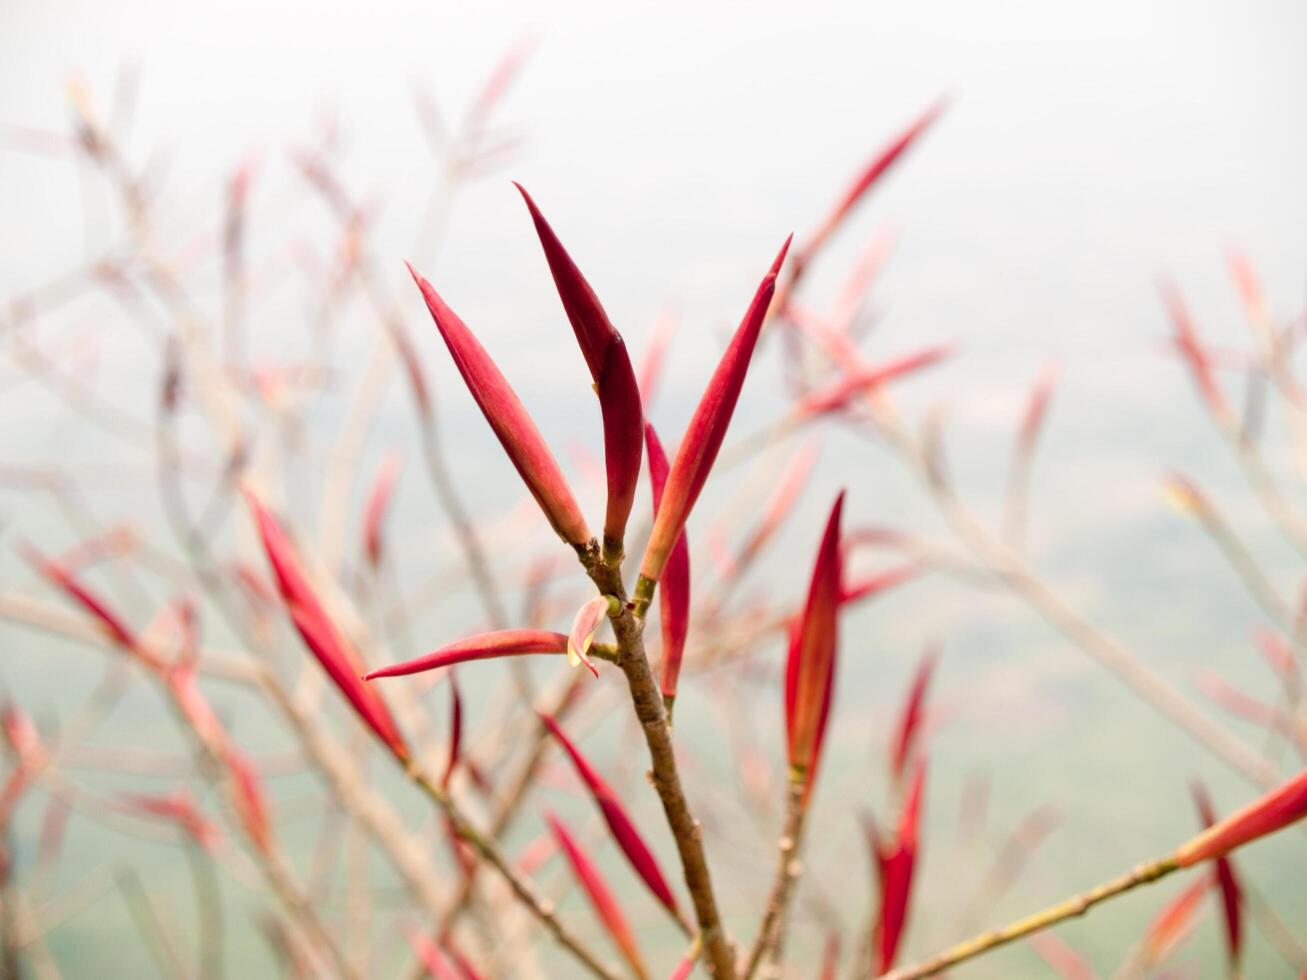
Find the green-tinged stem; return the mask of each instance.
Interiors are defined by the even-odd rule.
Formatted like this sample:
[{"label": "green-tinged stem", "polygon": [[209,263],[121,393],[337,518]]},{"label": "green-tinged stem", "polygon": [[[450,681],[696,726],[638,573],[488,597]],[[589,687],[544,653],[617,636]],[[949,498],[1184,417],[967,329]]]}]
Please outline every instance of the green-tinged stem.
[{"label": "green-tinged stem", "polygon": [[631,601],[631,609],[636,618],[643,621],[648,608],[652,601],[658,581],[640,575],[637,581]]},{"label": "green-tinged stem", "polygon": [[882,980],[915,980],[933,975],[999,947],[1085,913],[1095,905],[1145,884],[1151,883],[1177,870],[1179,866],[1173,857],[1168,857],[1140,865],[1124,875],[998,929],[980,934],[915,965],[891,971],[883,976]]},{"label": "green-tinged stem", "polygon": [[[736,980],[734,954],[721,923],[702,840],[702,827],[692,814],[679,777],[663,697],[654,678],[643,645],[644,613],[653,597],[657,582],[640,576],[633,600],[611,618],[620,655],[619,665],[626,675],[636,715],[645,737],[651,760],[651,779],[663,805],[665,817],[676,844],[686,884],[693,903],[706,967],[714,980]],[[581,558],[591,579],[603,594],[625,597],[620,568],[600,561],[597,546]]]},{"label": "green-tinged stem", "polygon": [[609,980],[617,980],[617,975],[606,966],[567,929],[555,915],[548,901],[540,895],[532,883],[517,873],[492,841],[473,827],[446,791],[411,759],[406,765],[407,776],[446,814],[458,836],[469,844],[477,854],[497,871],[519,899],[559,943],[594,975]]}]

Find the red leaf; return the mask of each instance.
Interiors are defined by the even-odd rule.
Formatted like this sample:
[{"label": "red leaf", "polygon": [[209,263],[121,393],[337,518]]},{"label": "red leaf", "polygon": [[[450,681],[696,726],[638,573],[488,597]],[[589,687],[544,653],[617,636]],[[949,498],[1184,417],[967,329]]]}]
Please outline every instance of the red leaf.
[{"label": "red leaf", "polygon": [[[662,644],[662,661],[660,675],[660,688],[665,700],[670,701],[675,698],[690,619],[690,604],[691,572],[687,536],[682,529],[668,557],[659,594]],[[655,515],[660,507],[668,472],[668,461],[652,424],[645,423],[645,436]]]},{"label": "red leaf", "polygon": [[951,347],[937,346],[904,356],[883,364],[856,368],[849,371],[827,387],[812,392],[799,401],[794,410],[798,418],[805,419],[843,409],[853,397],[863,394],[899,377],[936,364],[951,354]]},{"label": "red leaf", "polygon": [[803,270],[861,199],[919,137],[939,116],[947,104],[942,98],[929,108],[917,119],[879,151],[860,171],[803,249],[796,261],[796,270]]},{"label": "red leaf", "polygon": [[614,942],[637,976],[643,978],[648,975],[631,928],[616,899],[596,866],[567,828],[555,815],[546,812],[545,817],[555,838],[592,905]]},{"label": "red leaf", "polygon": [[922,657],[902,708],[890,752],[890,768],[896,783],[902,780],[918,736],[923,718],[926,693],[939,653],[937,648],[930,648]]},{"label": "red leaf", "polygon": [[446,766],[441,778],[441,786],[447,788],[460,759],[462,740],[463,703],[455,672],[451,669],[449,676],[450,699],[451,703],[449,749]]},{"label": "red leaf", "polygon": [[[1221,893],[1229,960],[1233,972],[1237,974],[1242,945],[1242,890],[1231,861],[1227,856],[1216,859],[1216,877]],[[1211,827],[1217,820],[1209,797],[1201,783],[1194,782],[1191,787],[1197,809],[1204,828]]]},{"label": "red leaf", "polygon": [[1194,881],[1167,904],[1150,924],[1142,942],[1141,956],[1145,966],[1152,967],[1158,965],[1184,940],[1194,926],[1194,917],[1200,902],[1212,884],[1212,875],[1204,874]]},{"label": "red leaf", "polygon": [[607,544],[614,549],[620,545],[634,499],[641,459],[642,411],[638,384],[622,337],[614,328],[593,290],[525,189],[519,184],[515,184],[527,205],[539,237],[558,292],[598,392],[603,420],[608,499],[604,533]]},{"label": "red leaf", "polygon": [[883,839],[869,818],[866,822],[867,836],[877,870],[880,893],[880,901],[873,929],[873,942],[877,975],[886,972],[892,967],[907,924],[915,866],[919,847],[919,825],[926,765],[923,758],[916,765],[911,782],[903,800],[896,837],[892,842]]},{"label": "red leaf", "polygon": [[510,459],[556,532],[573,547],[582,547],[590,538],[589,530],[557,463],[531,418],[496,365],[462,320],[450,309],[427,281],[409,265],[410,271],[465,383]]},{"label": "red leaf", "polygon": [[134,633],[122,618],[102,599],[92,591],[78,582],[72,573],[57,562],[47,559],[34,548],[24,543],[19,545],[19,551],[26,561],[44,577],[67,595],[100,623],[103,630],[114,643],[126,651],[143,658],[147,655],[140,646]]},{"label": "red leaf", "polygon": [[569,756],[576,770],[592,795],[617,843],[631,865],[657,900],[679,920],[681,916],[675,899],[655,858],[612,789],[584,757],[552,717],[540,712],[541,720]]},{"label": "red leaf", "polygon": [[759,287],[729,346],[723,355],[693,415],[679,446],[665,485],[663,502],[659,507],[640,571],[641,577],[654,582],[659,580],[671,551],[706,480],[723,441],[742,388],[749,364],[775,288],[776,278],[790,244],[788,238]]},{"label": "red leaf", "polygon": [[830,512],[814,564],[804,611],[792,635],[786,671],[785,697],[789,763],[791,768],[805,773],[809,792],[814,781],[833,691],[838,640],[837,624],[841,585],[840,523],[845,494],[841,491]]},{"label": "red leaf", "polygon": [[359,716],[400,761],[409,757],[408,748],[386,704],[377,693],[360,679],[361,659],[330,619],[303,572],[289,540],[281,526],[248,488],[245,494],[287,610],[306,645]]},{"label": "red leaf", "polygon": [[364,551],[370,565],[375,569],[380,565],[382,553],[382,526],[394,488],[398,479],[402,465],[402,460],[396,453],[389,453],[385,457],[379,467],[366,505],[363,536],[364,542]]},{"label": "red leaf", "polygon": [[364,680],[407,675],[446,667],[465,662],[509,656],[535,654],[565,654],[567,647],[567,634],[531,629],[511,629],[479,634],[447,645],[415,659],[380,668],[365,675]]},{"label": "red leaf", "polygon": [[1159,288],[1176,333],[1175,344],[1186,362],[1201,396],[1210,410],[1218,417],[1229,417],[1230,409],[1214,373],[1211,358],[1199,339],[1193,320],[1178,290],[1172,283],[1163,282]]}]

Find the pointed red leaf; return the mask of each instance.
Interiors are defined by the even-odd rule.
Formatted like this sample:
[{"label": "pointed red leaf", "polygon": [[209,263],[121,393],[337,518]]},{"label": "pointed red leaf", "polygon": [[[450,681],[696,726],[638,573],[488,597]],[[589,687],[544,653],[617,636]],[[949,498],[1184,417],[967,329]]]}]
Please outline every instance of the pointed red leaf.
[{"label": "pointed red leaf", "polygon": [[852,399],[900,377],[939,363],[952,353],[952,347],[937,346],[897,358],[884,364],[853,368],[831,384],[808,394],[796,404],[794,411],[797,418],[806,419],[845,408]]},{"label": "pointed red leaf", "polygon": [[515,184],[529,209],[566,314],[572,326],[599,396],[603,422],[608,499],[604,533],[606,541],[613,549],[620,545],[633,503],[641,460],[642,411],[638,385],[623,338],[614,328],[592,288],[561,243],[527,191],[519,184]]},{"label": "pointed red leaf", "polygon": [[[1242,889],[1230,858],[1224,856],[1216,860],[1216,879],[1221,892],[1228,955],[1233,974],[1237,974],[1242,946]],[[1191,789],[1204,829],[1210,827],[1216,822],[1216,816],[1209,797],[1201,783],[1193,782]]]},{"label": "pointed red leaf", "polygon": [[46,558],[32,546],[21,542],[19,550],[24,559],[39,573],[68,596],[99,622],[102,629],[114,643],[126,651],[142,657],[144,652],[138,643],[135,634],[122,618],[101,598],[91,590],[78,582],[74,575],[59,563]]},{"label": "pointed red leaf", "polygon": [[938,648],[929,648],[921,658],[911,686],[903,703],[890,752],[890,769],[896,783],[905,776],[907,764],[913,753],[923,720],[926,692],[939,655]]},{"label": "pointed red leaf", "polygon": [[172,821],[200,847],[209,851],[213,849],[220,835],[218,827],[204,816],[189,793],[183,789],[168,795],[130,795],[123,798],[123,806],[151,816]]},{"label": "pointed red leaf", "polygon": [[833,692],[838,636],[837,624],[841,585],[840,523],[845,494],[841,491],[831,509],[814,564],[804,611],[792,634],[786,671],[785,705],[789,763],[792,769],[805,773],[809,789],[813,783]]},{"label": "pointed red leaf", "polygon": [[615,897],[594,863],[565,825],[553,813],[546,813],[545,818],[561,850],[567,859],[575,876],[582,886],[592,906],[619,950],[637,976],[645,979],[648,975],[632,930]]},{"label": "pointed red leaf", "polygon": [[566,654],[568,638],[566,634],[534,629],[511,629],[478,634],[453,643],[412,660],[386,666],[365,674],[364,680],[407,675],[446,667],[465,662],[509,656],[536,654]]},{"label": "pointed red leaf", "polygon": [[796,267],[803,269],[826,242],[860,200],[939,116],[947,105],[942,98],[933,105],[871,158],[859,172],[805,246],[796,262]]},{"label": "pointed red leaf", "polygon": [[1212,884],[1212,876],[1204,873],[1167,903],[1149,925],[1141,944],[1141,958],[1144,965],[1151,968],[1159,964],[1174,951],[1193,929],[1199,904]]},{"label": "pointed red leaf", "polygon": [[465,383],[510,459],[556,532],[567,542],[581,548],[590,538],[589,530],[562,472],[531,418],[494,362],[464,323],[444,302],[427,280],[409,266],[410,271]]},{"label": "pointed red leaf", "polygon": [[1191,315],[1177,287],[1169,282],[1163,282],[1160,287],[1163,300],[1175,330],[1175,343],[1186,363],[1201,396],[1210,410],[1219,418],[1230,417],[1230,409],[1214,373],[1211,357],[1199,338]]},{"label": "pointed red leaf", "polygon": [[451,669],[449,673],[450,703],[450,726],[449,749],[445,768],[441,778],[441,786],[447,788],[461,757],[463,721],[463,703],[455,672]]},{"label": "pointed red leaf", "polygon": [[[686,532],[682,530],[673,547],[666,564],[659,594],[662,647],[662,660],[660,674],[660,688],[665,700],[669,702],[675,698],[690,619],[690,561]],[[668,461],[652,424],[645,423],[645,436],[655,515],[660,507],[668,473]]]},{"label": "pointed red leaf", "polygon": [[913,776],[903,800],[896,837],[893,841],[885,840],[868,817],[867,835],[876,868],[880,893],[880,901],[873,929],[873,946],[877,975],[888,971],[893,965],[908,919],[912,886],[919,845],[919,826],[926,766],[923,758],[916,765]]},{"label": "pointed red leaf", "polygon": [[663,501],[658,510],[640,570],[641,577],[652,582],[659,581],[671,551],[708,476],[724,438],[740,394],[753,352],[775,289],[776,279],[791,241],[787,239],[759,287],[745,315],[710,380],[680,443],[666,482]]},{"label": "pointed red leaf", "polygon": [[358,715],[399,760],[404,761],[409,757],[409,750],[387,706],[375,689],[363,683],[360,677],[362,662],[358,654],[331,620],[308,581],[291,544],[280,524],[249,489],[245,489],[245,495],[288,613],[306,645]]},{"label": "pointed red leaf", "polygon": [[578,774],[589,790],[618,845],[633,868],[658,901],[679,920],[680,914],[676,901],[655,858],[612,789],[584,757],[553,718],[540,712],[541,720],[570,758]]},{"label": "pointed red leaf", "polygon": [[388,453],[380,464],[366,505],[363,537],[365,554],[370,565],[375,569],[380,565],[382,554],[382,526],[402,465],[402,458],[397,453]]}]

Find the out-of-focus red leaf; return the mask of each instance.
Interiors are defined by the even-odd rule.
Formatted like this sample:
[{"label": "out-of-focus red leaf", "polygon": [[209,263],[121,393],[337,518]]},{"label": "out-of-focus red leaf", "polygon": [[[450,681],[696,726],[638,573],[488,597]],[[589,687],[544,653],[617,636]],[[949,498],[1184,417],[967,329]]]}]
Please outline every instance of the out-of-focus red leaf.
[{"label": "out-of-focus red leaf", "polygon": [[897,831],[893,841],[884,838],[868,816],[866,823],[867,838],[876,868],[880,899],[872,933],[876,975],[887,972],[893,965],[907,924],[914,873],[919,851],[919,831],[926,766],[924,757],[918,760],[902,804]]},{"label": "out-of-focus red leaf", "polygon": [[1199,339],[1195,325],[1181,295],[1175,285],[1169,282],[1163,282],[1160,287],[1163,300],[1175,331],[1175,344],[1187,365],[1201,396],[1211,412],[1219,418],[1231,418],[1231,411],[1214,373],[1210,355]]},{"label": "out-of-focus red leaf", "polygon": [[285,606],[306,645],[359,716],[400,761],[408,760],[409,750],[387,706],[375,689],[363,683],[361,658],[332,621],[310,585],[291,544],[280,524],[248,488],[245,494]]},{"label": "out-of-focus red leaf", "polygon": [[953,350],[946,346],[937,346],[897,358],[887,363],[853,368],[827,386],[809,393],[796,404],[793,414],[800,419],[808,419],[845,408],[853,398],[870,392],[889,382],[936,364],[948,357]]},{"label": "out-of-focus red leaf", "polygon": [[828,215],[806,242],[795,262],[796,275],[804,269],[858,203],[877,182],[939,116],[946,106],[945,100],[940,99],[873,156],[860,170]]},{"label": "out-of-focus red leaf", "polygon": [[378,469],[366,504],[363,537],[365,554],[370,565],[375,569],[380,565],[382,554],[382,527],[389,503],[402,468],[402,459],[397,453],[387,453]]},{"label": "out-of-focus red leaf", "polygon": [[1195,915],[1203,898],[1212,885],[1213,875],[1203,874],[1167,903],[1149,925],[1142,942],[1140,955],[1144,965],[1150,968],[1155,967],[1168,957],[1189,934],[1195,925]]},{"label": "out-of-focus red leaf", "polygon": [[105,601],[87,587],[78,582],[75,576],[61,565],[43,556],[32,546],[22,543],[18,549],[26,561],[38,572],[88,613],[98,622],[105,633],[116,645],[135,656],[145,659],[151,659],[138,642],[137,637],[121,616]]},{"label": "out-of-focus red leaf", "polygon": [[631,928],[615,897],[592,860],[568,829],[554,814],[546,813],[545,818],[560,848],[613,941],[638,978],[646,978],[648,974]]},{"label": "out-of-focus red leaf", "polygon": [[890,769],[896,783],[903,778],[917,742],[923,720],[926,694],[939,654],[938,647],[931,647],[922,656],[900,712],[899,719],[890,748]]},{"label": "out-of-focus red leaf", "polygon": [[[1215,860],[1217,883],[1220,889],[1229,962],[1234,974],[1238,974],[1242,948],[1243,928],[1243,893],[1231,859],[1226,855]],[[1208,794],[1200,782],[1193,782],[1191,789],[1202,825],[1206,829],[1216,823],[1216,815]]]}]

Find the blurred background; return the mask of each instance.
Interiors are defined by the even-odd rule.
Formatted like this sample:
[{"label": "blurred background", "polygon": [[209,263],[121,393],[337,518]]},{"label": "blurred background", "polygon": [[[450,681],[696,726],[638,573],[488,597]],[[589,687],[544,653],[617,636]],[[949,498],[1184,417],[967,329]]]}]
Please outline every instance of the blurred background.
[{"label": "blurred background", "polygon": [[[1268,619],[1198,521],[1168,505],[1162,483],[1175,472],[1202,484],[1276,588],[1296,605],[1304,571],[1206,414],[1175,351],[1158,280],[1177,282],[1214,349],[1247,347],[1249,331],[1227,261],[1236,248],[1255,266],[1278,324],[1302,314],[1307,276],[1306,8],[1296,2],[716,4],[127,3],[0,4],[0,590],[51,598],[13,548],[22,539],[51,554],[115,525],[168,550],[152,444],[167,315],[122,289],[46,290],[114,249],[128,227],[121,201],[102,172],[69,142],[76,106],[90,104],[148,187],[155,236],[208,316],[223,316],[222,225],[233,173],[247,166],[245,351],[252,364],[322,363],[309,410],[268,438],[294,464],[274,483],[303,540],[355,552],[357,514],[381,457],[395,449],[407,458],[389,519],[393,590],[415,596],[407,641],[428,650],[481,624],[466,582],[434,576],[458,555],[421,472],[411,403],[399,370],[388,374],[347,482],[349,527],[332,526],[320,492],[381,333],[375,311],[350,289],[335,298],[310,288],[342,255],[341,224],[304,176],[305,159],[325,158],[365,215],[370,249],[428,374],[451,473],[477,515],[512,513],[524,495],[458,378],[402,267],[411,259],[484,340],[596,514],[603,494],[585,474],[602,447],[585,376],[513,179],[530,188],[636,353],[668,322],[675,325],[652,417],[666,436],[680,432],[725,341],[782,238],[814,228],[864,161],[940,97],[947,110],[852,216],[804,283],[803,303],[823,309],[872,240],[888,250],[861,310],[862,348],[874,363],[937,343],[955,345],[948,361],[894,388],[895,405],[912,426],[939,410],[953,485],[979,518],[999,524],[1013,439],[1035,379],[1052,363],[1061,369],[1032,474],[1026,547],[1032,566],[1081,612],[1255,746],[1267,743],[1266,727],[1229,714],[1203,692],[1212,672],[1264,703],[1279,696],[1252,638]],[[872,883],[855,814],[868,805],[889,821],[878,765],[904,689],[924,646],[940,644],[924,852],[907,949],[911,957],[1105,878],[1192,833],[1189,779],[1201,776],[1225,811],[1249,797],[1250,788],[1003,589],[931,572],[846,618],[832,743],[810,832],[807,874],[819,913],[795,934],[793,960],[816,962],[828,911],[856,942]],[[42,899],[52,957],[66,976],[155,974],[148,943],[124,939],[132,914],[94,875],[130,868],[164,907],[189,901],[191,881],[174,843],[98,817],[76,805]],[[894,527],[960,549],[909,471],[883,443],[837,421],[804,433],[821,455],[795,512],[741,590],[747,600],[797,601],[826,508],[845,486],[851,527]],[[135,684],[67,765],[68,779],[100,795],[166,791],[177,730],[149,685]],[[104,654],[9,618],[0,625],[0,685],[52,733],[104,681]],[[281,729],[246,694],[218,686],[211,698],[233,733],[262,760],[281,835],[301,868],[313,865],[324,817]],[[692,785],[732,784],[738,775],[718,698],[734,674],[689,671],[676,716]],[[709,825],[731,926],[748,936],[772,866],[768,833],[735,828],[725,800]],[[760,506],[798,443],[792,437],[713,477],[690,525],[698,547]],[[1100,971],[1110,975],[1175,886],[1131,896],[1058,933]],[[1305,843],[1292,831],[1243,855],[1247,877],[1306,944]],[[521,63],[494,110],[492,153],[453,180],[439,125],[455,131],[508,51]],[[768,339],[760,349],[727,445],[742,444],[787,410],[786,347]],[[752,743],[776,766],[783,757],[777,643],[759,650],[747,682]],[[224,883],[230,975],[273,975],[273,959],[256,926],[257,888]],[[1033,811],[1047,818],[1027,864],[989,901],[988,864]],[[1173,966],[1181,977],[1225,975],[1215,904]],[[142,625],[171,592],[148,573],[97,571]],[[1305,506],[1278,415],[1267,413],[1261,447],[1293,506]],[[16,814],[10,836],[19,867],[38,860],[47,787]],[[617,718],[591,743],[597,760],[638,773],[642,751]],[[970,967],[965,976],[1046,976],[1050,967],[1021,947]],[[1292,976],[1276,944],[1250,929],[1247,976]],[[470,726],[493,727],[493,674],[467,672]],[[298,380],[268,376],[264,421],[308,404]],[[680,944],[648,908],[633,916],[665,973]],[[403,940],[377,913],[375,975],[400,975]],[[240,508],[220,520],[221,540],[263,568]],[[187,450],[217,458],[215,437],[194,411],[180,422]],[[968,793],[988,797],[984,830],[967,832]],[[235,640],[217,618],[205,620],[205,643],[231,650]],[[129,749],[142,752],[134,780],[119,763]],[[415,823],[422,804],[389,787]],[[1292,771],[1293,751],[1272,743],[1267,751]],[[286,663],[302,656],[295,637],[282,635]],[[706,589],[716,573],[706,556],[695,568]],[[1245,391],[1232,371],[1227,395],[1239,407]],[[379,905],[395,887],[377,871]],[[546,952],[545,975],[568,975]],[[53,473],[74,490],[49,493]],[[863,567],[891,564],[870,550]]]}]

